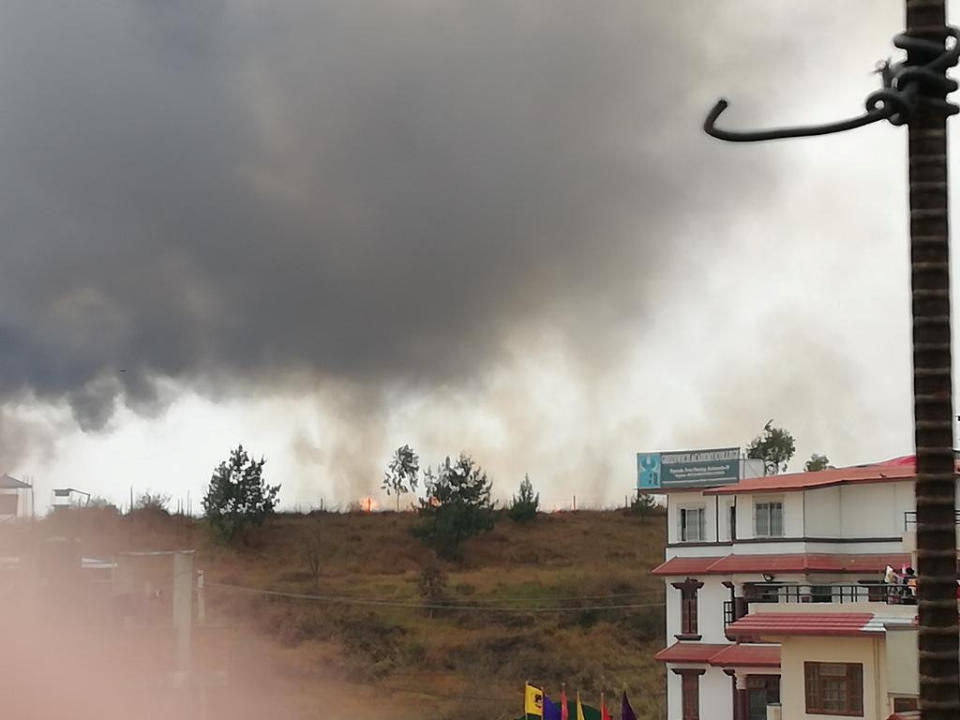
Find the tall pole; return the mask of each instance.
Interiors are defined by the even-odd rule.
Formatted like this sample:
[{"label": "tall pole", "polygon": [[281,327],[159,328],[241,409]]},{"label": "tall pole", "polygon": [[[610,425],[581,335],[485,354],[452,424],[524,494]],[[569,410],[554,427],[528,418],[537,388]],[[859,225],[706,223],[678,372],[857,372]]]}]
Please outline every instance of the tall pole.
[{"label": "tall pole", "polygon": [[[913,368],[916,462],[917,559],[918,569],[920,707],[922,720],[955,720],[960,717],[960,633],[958,628],[955,505],[956,486],[953,433],[946,126],[947,115],[933,104],[921,102],[909,118],[908,127],[913,339]],[[945,41],[945,0],[906,0],[906,35],[932,40],[942,47]],[[919,65],[934,59],[924,53],[909,50],[908,65]],[[918,88],[922,95],[946,98],[944,88],[922,85]]]},{"label": "tall pole", "polygon": [[[913,345],[914,427],[916,453],[916,488],[918,578],[920,707],[922,720],[955,720],[960,717],[960,633],[957,602],[956,485],[953,433],[946,120],[959,109],[945,100],[958,86],[945,73],[960,61],[960,31],[946,26],[946,0],[906,0],[906,32],[894,38],[894,45],[907,51],[907,63],[885,64],[882,69],[883,87],[866,98],[864,115],[824,124],[748,131],[718,128],[716,122],[729,104],[723,99],[718,100],[704,122],[704,131],[716,138],[737,143],[822,135],[849,130],[885,120],[908,127]],[[947,36],[954,38],[948,50]]]}]

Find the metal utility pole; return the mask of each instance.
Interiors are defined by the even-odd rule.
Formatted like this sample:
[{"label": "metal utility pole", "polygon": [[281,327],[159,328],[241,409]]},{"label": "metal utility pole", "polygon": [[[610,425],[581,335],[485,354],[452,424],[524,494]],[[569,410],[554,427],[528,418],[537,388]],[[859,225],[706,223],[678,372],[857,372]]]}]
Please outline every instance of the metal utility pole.
[{"label": "metal utility pole", "polygon": [[[914,406],[916,455],[917,562],[918,566],[920,707],[923,720],[956,720],[960,715],[960,637],[957,603],[956,488],[953,428],[946,115],[939,103],[920,103],[908,122],[913,338]],[[939,46],[936,53],[908,50],[908,66],[934,61],[945,41],[945,1],[906,1],[907,34]],[[950,87],[942,83],[923,85],[918,90],[944,102]]]},{"label": "metal utility pole", "polygon": [[728,104],[720,99],[708,116],[703,130],[719,139],[741,142],[819,135],[842,131],[883,120],[908,127],[913,343],[914,427],[916,454],[916,486],[920,709],[922,720],[955,720],[960,717],[960,633],[957,602],[956,479],[953,432],[946,119],[958,110],[945,99],[958,85],[946,77],[946,70],[959,62],[958,30],[946,26],[945,0],[906,0],[906,32],[894,38],[894,45],[907,52],[906,62],[882,67],[883,88],[867,97],[865,115],[825,125],[744,132],[718,129],[714,124]]}]

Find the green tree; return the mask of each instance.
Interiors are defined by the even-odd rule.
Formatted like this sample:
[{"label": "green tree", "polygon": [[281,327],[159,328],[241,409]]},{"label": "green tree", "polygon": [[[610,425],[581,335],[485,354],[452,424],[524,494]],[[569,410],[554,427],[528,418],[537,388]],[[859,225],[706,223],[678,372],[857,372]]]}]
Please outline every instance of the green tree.
[{"label": "green tree", "polygon": [[280,484],[272,486],[266,485],[262,475],[265,459],[253,460],[240,444],[230,455],[229,460],[222,462],[214,471],[202,503],[205,514],[213,526],[226,540],[231,541],[251,524],[260,525],[269,514],[274,512],[280,488]]},{"label": "green tree", "polygon": [[419,465],[419,456],[405,443],[395,451],[388,464],[381,487],[385,490],[388,496],[392,493],[396,495],[397,512],[400,510],[400,501],[401,495],[415,491],[418,483]]},{"label": "green tree", "polygon": [[440,556],[450,559],[460,559],[462,541],[491,529],[494,524],[494,506],[490,498],[492,485],[484,471],[467,455],[462,453],[453,463],[448,456],[438,468],[436,474],[428,471],[425,475],[426,497],[420,500],[419,513],[421,520],[414,532],[424,543],[434,548]]},{"label": "green tree", "polygon": [[765,475],[776,474],[786,469],[787,465],[795,452],[795,439],[787,430],[773,426],[773,420],[769,420],[764,426],[764,431],[751,442],[747,449],[747,457],[751,459],[759,459],[763,461]]},{"label": "green tree", "polygon": [[827,456],[813,453],[810,458],[810,459],[805,462],[805,470],[809,472],[819,471],[832,468],[832,467]]},{"label": "green tree", "polygon": [[658,507],[653,496],[647,493],[638,492],[630,504],[629,510],[630,514],[638,516],[643,519],[657,513]]},{"label": "green tree", "polygon": [[507,513],[510,518],[514,521],[523,524],[535,519],[539,506],[539,493],[534,494],[534,486],[526,473],[524,480],[520,483],[518,495],[513,496],[512,501]]}]

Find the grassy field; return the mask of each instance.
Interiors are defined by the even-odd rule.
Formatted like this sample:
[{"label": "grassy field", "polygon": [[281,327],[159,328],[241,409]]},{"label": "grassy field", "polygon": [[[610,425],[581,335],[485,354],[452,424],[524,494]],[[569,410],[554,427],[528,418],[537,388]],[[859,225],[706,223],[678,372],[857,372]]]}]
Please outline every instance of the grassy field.
[{"label": "grassy field", "polygon": [[[640,718],[663,718],[663,667],[652,659],[663,643],[663,584],[648,573],[663,557],[664,520],[660,515],[643,520],[614,511],[545,514],[523,527],[502,516],[493,531],[469,543],[461,564],[440,563],[410,534],[417,517],[409,513],[320,513],[276,516],[234,548],[217,543],[200,521],[152,513],[123,517],[102,509],[68,512],[39,522],[39,534],[79,537],[86,555],[103,556],[129,549],[197,548],[197,567],[206,571],[208,622],[236,627],[231,660],[232,687],[210,701],[227,717],[330,718],[512,718],[520,714],[524,679],[540,684],[555,698],[563,681],[570,693],[580,690],[586,703],[598,704],[601,691],[613,699],[626,689]],[[262,595],[241,588],[270,590],[325,599]],[[421,586],[425,573],[446,580],[425,591]],[[311,568],[310,557],[318,561],[318,573]]]}]

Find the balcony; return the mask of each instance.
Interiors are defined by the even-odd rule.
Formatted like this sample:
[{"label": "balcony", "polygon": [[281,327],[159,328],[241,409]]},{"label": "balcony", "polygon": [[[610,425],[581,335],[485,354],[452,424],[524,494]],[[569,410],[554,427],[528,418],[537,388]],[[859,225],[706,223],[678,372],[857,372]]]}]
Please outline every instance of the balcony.
[{"label": "balcony", "polygon": [[799,584],[770,582],[744,584],[742,596],[723,603],[724,628],[750,612],[750,604],[823,603],[849,604],[854,603],[880,603],[890,605],[916,605],[916,597],[911,589],[901,584],[891,584],[863,582],[854,584]]}]

